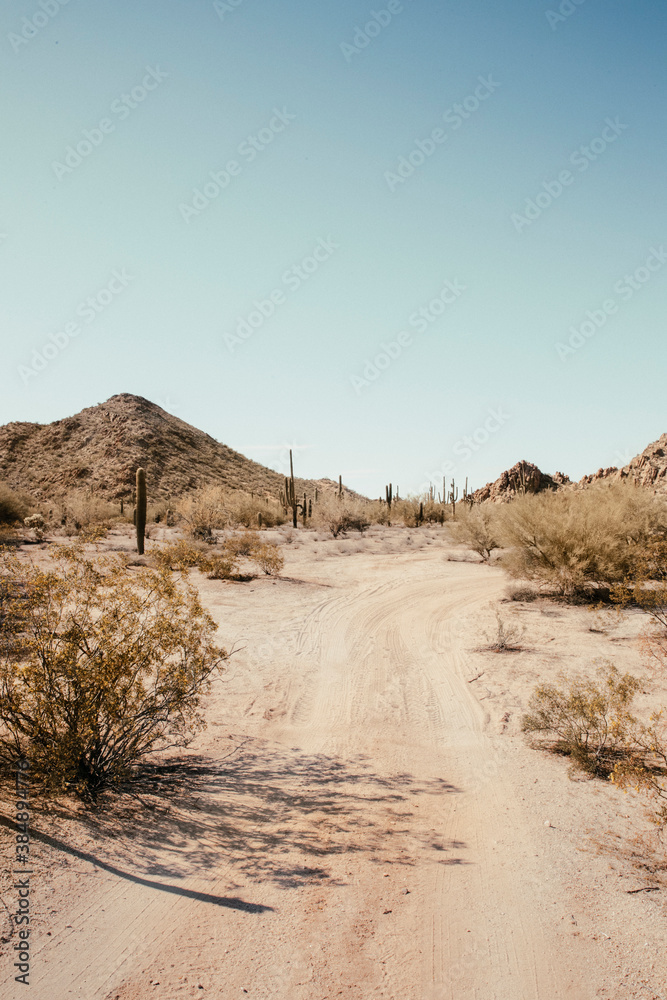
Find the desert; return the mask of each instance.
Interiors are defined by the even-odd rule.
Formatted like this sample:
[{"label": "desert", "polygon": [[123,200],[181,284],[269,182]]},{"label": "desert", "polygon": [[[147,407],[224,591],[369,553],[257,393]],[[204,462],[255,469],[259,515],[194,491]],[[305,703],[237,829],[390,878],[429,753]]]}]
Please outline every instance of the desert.
[{"label": "desert", "polygon": [[[3,428],[5,500],[18,502],[23,475],[37,494],[23,524],[5,525],[3,541],[12,558],[48,573],[56,550],[69,549],[85,561],[121,558],[129,582],[148,569],[194,588],[228,655],[200,702],[206,725],[189,743],[139,757],[130,772],[110,771],[92,792],[78,781],[30,773],[30,880],[36,887],[30,926],[30,985],[34,995],[111,999],[186,996],[485,998],[626,998],[663,996],[666,968],[661,934],[667,866],[662,837],[642,790],[622,789],[560,753],[532,747],[523,723],[536,687],[566,674],[594,682],[602,663],[639,679],[633,711],[644,718],[667,697],[664,665],[641,649],[649,616],[632,602],[615,605],[591,595],[588,580],[559,588],[508,576],[501,547],[487,550],[461,524],[567,493],[577,503],[592,490],[625,488],[660,507],[664,451],[656,444],[622,470],[612,469],[574,485],[564,475],[547,476],[524,461],[464,501],[445,503],[434,488],[423,498],[370,501],[329,480],[289,482],[268,502],[278,477],[233,453],[223,491],[188,480],[185,499],[172,496],[187,486],[179,467],[183,426],[150,402],[124,395],[49,428]],[[131,445],[160,457],[161,476],[148,474],[145,553],[138,555],[131,480],[124,481]],[[17,943],[16,867],[2,874],[4,995],[18,995],[8,957]],[[5,780],[2,809],[5,861],[12,850],[12,791]],[[82,479],[71,472],[73,461],[96,470],[95,490],[59,492]],[[4,775],[7,780],[7,664],[13,661],[5,648],[2,701]],[[47,469],[30,458],[36,440],[43,456],[47,437],[60,458]],[[107,440],[136,419],[143,421],[141,447],[134,431],[110,451]],[[259,538],[265,563],[233,563],[233,554],[250,559]],[[242,493],[264,474],[266,497]],[[11,576],[6,562],[2,579],[6,602]],[[204,449],[220,447],[202,435]]]}]

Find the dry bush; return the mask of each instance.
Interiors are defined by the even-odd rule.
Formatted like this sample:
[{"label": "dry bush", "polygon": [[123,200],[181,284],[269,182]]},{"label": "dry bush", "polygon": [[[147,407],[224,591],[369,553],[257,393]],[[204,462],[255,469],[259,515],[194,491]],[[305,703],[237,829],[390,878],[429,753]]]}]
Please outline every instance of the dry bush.
[{"label": "dry bush", "polygon": [[238,573],[238,561],[233,556],[212,554],[202,559],[199,564],[201,571],[205,573],[208,579],[221,580],[231,579]]},{"label": "dry bush", "polygon": [[263,540],[258,532],[245,531],[239,535],[234,535],[224,540],[216,552],[202,544],[198,545],[186,540],[179,540],[151,551],[151,556],[156,566],[164,570],[175,570],[185,574],[193,568],[198,568],[211,579],[233,579],[238,573],[240,560],[245,559],[259,567],[266,575],[277,575],[283,567],[285,561],[276,544]]},{"label": "dry bush", "polygon": [[540,592],[533,587],[527,584],[522,584],[509,584],[506,588],[507,599],[514,602],[531,602],[537,600],[540,596]]},{"label": "dry bush", "polygon": [[402,522],[405,527],[410,527],[415,528],[419,526],[419,508],[420,500],[414,496],[393,501],[391,507],[391,523]]},{"label": "dry bush", "polygon": [[275,527],[285,523],[287,518],[280,504],[274,500],[262,500],[261,498],[244,493],[233,493],[228,502],[228,524],[250,528],[258,527],[261,516],[261,527]]},{"label": "dry bush", "polygon": [[191,535],[196,538],[210,540],[214,538],[213,531],[224,528],[228,520],[225,494],[221,487],[207,487],[181,499],[176,506],[177,512],[186,524]]},{"label": "dry bush", "polygon": [[609,778],[618,762],[626,755],[633,742],[633,733],[637,721],[628,709],[641,685],[638,679],[629,674],[621,675],[615,667],[609,665],[598,670],[600,683],[580,678],[560,677],[560,685],[546,684],[537,687],[529,702],[529,712],[522,717],[522,730],[529,735],[533,746],[550,750],[570,757],[576,767],[592,775]]},{"label": "dry bush", "polygon": [[43,516],[40,514],[34,514],[24,518],[24,526],[33,531],[37,541],[42,541],[44,537],[44,533],[46,525]]},{"label": "dry bush", "polygon": [[284,558],[277,545],[269,542],[264,542],[255,551],[253,555],[253,559],[266,575],[275,576],[279,574],[284,566]]},{"label": "dry bush", "polygon": [[284,558],[277,545],[268,541],[263,541],[259,533],[255,531],[247,530],[241,534],[228,537],[223,544],[224,555],[234,559],[245,558],[254,563],[267,575],[278,575],[284,565]]},{"label": "dry bush", "polygon": [[480,555],[484,562],[488,562],[493,551],[502,547],[499,539],[497,510],[494,506],[478,504],[471,507],[462,506],[457,520],[451,523],[451,531],[455,540],[463,543]]},{"label": "dry bush", "polygon": [[144,568],[128,573],[127,561],[119,556],[93,559],[85,556],[80,546],[60,547],[53,555],[53,568],[44,570],[5,554],[0,555],[0,760],[7,771],[23,758],[29,759],[32,774],[48,788],[95,799],[99,792],[126,780],[143,756],[170,747],[187,745],[204,724],[198,708],[212,673],[228,656],[212,642],[218,626],[202,607],[195,589],[176,582],[167,574]]},{"label": "dry bush", "polygon": [[370,525],[368,502],[358,501],[348,497],[338,498],[334,496],[321,499],[313,508],[312,522],[318,527],[325,527],[330,531],[334,538],[351,530],[355,530],[363,533]]},{"label": "dry bush", "polygon": [[29,500],[24,496],[17,493],[4,484],[0,482],[0,525],[12,525],[23,522],[25,517],[28,516],[31,504]]},{"label": "dry bush", "polygon": [[599,682],[561,678],[561,686],[543,685],[537,688],[530,701],[530,712],[523,717],[522,728],[528,734],[533,746],[569,756],[573,763],[573,767],[590,775],[610,780],[623,789],[631,788],[648,794],[656,806],[652,819],[659,827],[667,824],[667,730],[660,711],[653,714],[648,724],[641,722],[630,711],[634,696],[641,687],[641,681],[629,674],[621,675],[615,667],[608,665],[598,670]]},{"label": "dry bush", "polygon": [[512,576],[544,583],[556,592],[570,597],[585,594],[591,584],[614,584],[633,576],[643,550],[656,535],[663,536],[667,528],[667,514],[664,501],[645,490],[626,483],[602,484],[581,491],[568,490],[523,496],[498,508],[498,532],[501,542],[509,548],[502,556],[502,564]]},{"label": "dry bush", "polygon": [[197,545],[184,539],[180,539],[157,548],[152,549],[150,553],[151,558],[157,568],[167,571],[175,570],[184,573],[193,568],[201,568],[202,564],[209,558],[209,551],[202,545]]},{"label": "dry bush", "polygon": [[60,503],[61,513],[61,521],[68,535],[73,535],[96,526],[108,529],[120,516],[118,506],[82,491],[73,491],[65,496]]},{"label": "dry bush", "polygon": [[519,644],[525,635],[525,627],[517,621],[515,616],[516,612],[512,612],[512,619],[503,618],[500,611],[496,611],[496,628],[495,632],[492,636],[485,634],[490,643],[486,648],[492,651],[501,653],[508,652],[515,652],[520,651],[521,647]]},{"label": "dry bush", "polygon": [[256,531],[246,530],[240,534],[230,536],[223,541],[225,552],[240,557],[251,558],[253,554],[262,543],[260,535]]}]

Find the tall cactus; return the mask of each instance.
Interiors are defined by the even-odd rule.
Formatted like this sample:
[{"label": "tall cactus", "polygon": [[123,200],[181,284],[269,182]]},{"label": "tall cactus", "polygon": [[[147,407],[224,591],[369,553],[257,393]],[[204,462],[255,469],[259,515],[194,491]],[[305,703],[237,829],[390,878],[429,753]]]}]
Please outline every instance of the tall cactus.
[{"label": "tall cactus", "polygon": [[297,528],[297,513],[299,505],[296,497],[294,476],[293,469],[293,460],[292,449],[290,449],[290,475],[289,479],[285,478],[284,501],[284,507],[292,509],[292,517],[293,527]]},{"label": "tall cactus", "polygon": [[144,547],[147,507],[146,488],[145,469],[139,468],[136,473],[136,525],[137,551],[139,555],[144,555]]},{"label": "tall cactus", "polygon": [[390,510],[393,498],[393,486],[391,483],[385,487],[386,502]]},{"label": "tall cactus", "polygon": [[455,521],[455,509],[459,494],[458,488],[456,487],[454,478],[451,482],[451,487],[449,495],[449,501],[452,505],[452,516]]}]

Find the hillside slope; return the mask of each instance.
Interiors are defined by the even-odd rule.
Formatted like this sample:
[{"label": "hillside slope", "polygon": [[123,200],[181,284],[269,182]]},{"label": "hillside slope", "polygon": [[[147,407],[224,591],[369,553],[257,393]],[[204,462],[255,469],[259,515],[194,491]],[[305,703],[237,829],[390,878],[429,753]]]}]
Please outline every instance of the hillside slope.
[{"label": "hillside slope", "polygon": [[[146,468],[149,499],[153,501],[181,496],[202,486],[213,485],[278,497],[284,476],[249,459],[142,397],[123,393],[73,416],[45,425],[13,422],[0,427],[0,479],[16,490],[28,493],[37,500],[54,499],[73,489],[89,489],[98,496],[112,501],[132,495],[136,468]],[[333,490],[333,482],[296,480],[297,491],[316,484]]]},{"label": "hillside slope", "polygon": [[638,485],[650,488],[659,493],[667,493],[667,434],[663,434],[657,441],[653,442],[641,453],[633,458],[627,465],[620,469],[613,467],[606,469],[600,469],[597,473],[584,477],[580,482],[582,486],[591,482],[602,479],[627,479]]}]

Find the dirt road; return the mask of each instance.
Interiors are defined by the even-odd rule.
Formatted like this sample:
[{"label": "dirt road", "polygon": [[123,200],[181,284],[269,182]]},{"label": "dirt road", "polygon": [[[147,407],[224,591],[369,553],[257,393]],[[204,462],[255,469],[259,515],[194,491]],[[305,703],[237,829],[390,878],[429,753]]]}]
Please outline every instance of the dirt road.
[{"label": "dirt road", "polygon": [[[207,709],[209,725],[185,769],[185,792],[169,788],[109,817],[100,815],[78,855],[38,840],[34,848],[55,877],[52,907],[36,893],[40,916],[31,976],[31,997],[140,1000],[146,997],[203,996],[313,1000],[386,998],[390,1000],[593,1000],[601,976],[598,946],[574,920],[571,857],[544,815],[525,799],[529,752],[503,739],[489,724],[471,660],[476,612],[499,598],[505,582],[500,572],[426,553],[417,558],[377,556],[315,565],[298,580],[258,581],[250,590],[202,580],[202,591],[226,638],[244,638],[228,677],[218,682]],[[8,978],[2,996],[25,996]]]}]

